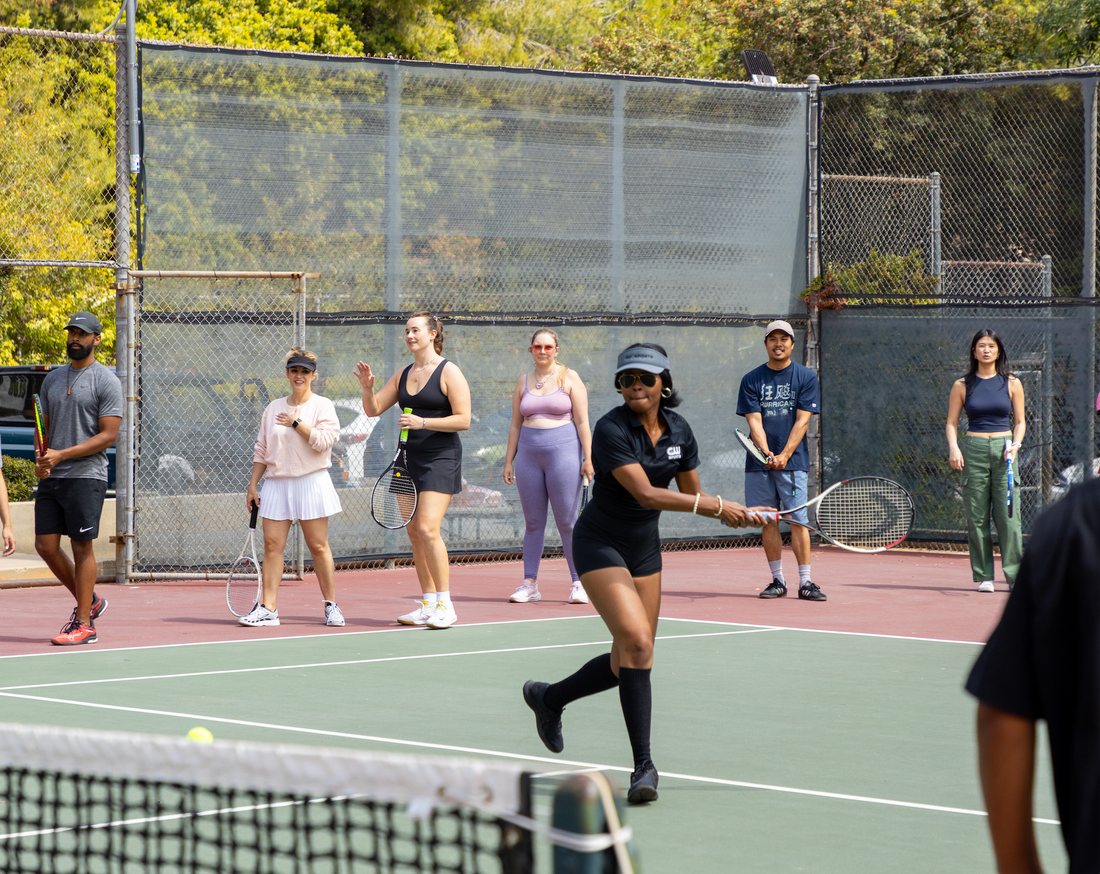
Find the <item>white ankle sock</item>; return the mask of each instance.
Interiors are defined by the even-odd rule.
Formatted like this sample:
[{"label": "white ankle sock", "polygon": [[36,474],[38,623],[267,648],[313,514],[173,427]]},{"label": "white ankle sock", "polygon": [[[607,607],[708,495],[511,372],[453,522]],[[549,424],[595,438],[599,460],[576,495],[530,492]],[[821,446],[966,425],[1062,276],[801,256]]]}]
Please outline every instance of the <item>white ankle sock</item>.
[{"label": "white ankle sock", "polygon": [[785,584],[785,580],[782,569],[782,559],[774,561],[769,561],[768,564],[773,579],[778,579],[780,582]]},{"label": "white ankle sock", "polygon": [[808,565],[798,565],[798,569],[800,582],[800,587],[803,587],[807,585],[811,582],[811,565],[807,564]]}]

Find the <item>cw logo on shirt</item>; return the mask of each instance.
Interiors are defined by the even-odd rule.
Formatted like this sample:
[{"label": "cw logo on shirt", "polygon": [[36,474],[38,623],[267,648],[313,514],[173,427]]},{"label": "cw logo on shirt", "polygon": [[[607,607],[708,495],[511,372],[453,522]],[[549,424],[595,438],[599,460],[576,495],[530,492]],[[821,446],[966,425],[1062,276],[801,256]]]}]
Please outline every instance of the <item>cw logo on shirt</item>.
[{"label": "cw logo on shirt", "polygon": [[682,447],[678,445],[667,448],[667,457],[671,460],[680,459],[682,455]]}]

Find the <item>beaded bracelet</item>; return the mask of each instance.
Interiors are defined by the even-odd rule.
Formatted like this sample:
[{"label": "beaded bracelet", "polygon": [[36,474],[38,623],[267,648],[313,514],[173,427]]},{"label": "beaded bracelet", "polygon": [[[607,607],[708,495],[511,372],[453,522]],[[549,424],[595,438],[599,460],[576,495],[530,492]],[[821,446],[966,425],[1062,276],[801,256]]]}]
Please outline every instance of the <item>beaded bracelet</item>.
[{"label": "beaded bracelet", "polygon": [[721,496],[717,494],[718,504],[718,511],[714,514],[716,518],[721,518],[722,515],[723,503]]},{"label": "beaded bracelet", "polygon": [[697,493],[692,512],[693,514],[697,514],[697,511],[701,495],[701,493]]}]

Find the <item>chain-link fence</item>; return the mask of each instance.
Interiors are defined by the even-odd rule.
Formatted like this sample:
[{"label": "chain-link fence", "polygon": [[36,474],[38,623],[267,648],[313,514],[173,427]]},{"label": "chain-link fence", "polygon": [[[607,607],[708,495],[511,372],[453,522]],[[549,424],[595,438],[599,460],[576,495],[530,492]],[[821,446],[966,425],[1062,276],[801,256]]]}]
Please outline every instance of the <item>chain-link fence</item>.
[{"label": "chain-link fence", "polygon": [[[394,453],[395,412],[373,422],[364,415],[354,365],[364,359],[386,379],[410,362],[403,340],[404,313],[423,306],[442,312],[446,329],[445,355],[460,367],[471,385],[474,422],[462,436],[464,489],[453,501],[442,528],[450,553],[519,552],[525,525],[515,488],[501,483],[514,385],[532,363],[527,348],[534,329],[548,323],[561,336],[562,358],[588,385],[592,422],[618,402],[610,383],[615,357],[630,342],[646,340],[665,344],[686,400],[683,409],[703,445],[705,486],[728,496],[742,494],[743,453],[730,438],[739,376],[764,360],[759,321],[785,315],[798,322],[805,270],[805,88],[759,89],[743,85],[680,83],[195,49],[144,44],[142,50],[145,265],[167,270],[316,270],[305,299],[304,344],[320,356],[321,392],[335,401],[342,428],[332,471],[345,510],[330,522],[330,541],[338,562],[353,563],[409,554],[407,537],[380,529],[369,517],[370,488]],[[156,430],[155,410],[175,407],[168,380],[151,376],[182,349],[193,360],[184,390],[214,412],[219,450],[192,461],[191,417],[171,415],[174,438],[155,446],[143,435],[138,503],[138,572],[202,566],[214,573],[233,559],[247,480],[259,411],[238,400],[286,393],[281,363],[291,335],[248,305],[251,290],[228,301],[180,284],[156,293],[148,282],[142,304],[142,431]],[[672,517],[662,527],[668,541],[729,537],[731,531]],[[204,507],[188,534],[179,533],[178,516],[184,504]],[[553,522],[547,529],[547,549],[561,548]],[[146,514],[148,497],[169,515]],[[225,434],[239,432],[241,446],[228,447]]]},{"label": "chain-link fence", "polygon": [[945,433],[947,398],[952,383],[966,372],[968,347],[978,328],[994,328],[1004,340],[1010,365],[1025,387],[1027,435],[1020,457],[1020,502],[1026,532],[1039,510],[1084,476],[1095,473],[1096,314],[1095,303],[1095,77],[1072,74],[1035,74],[1018,76],[865,83],[823,89],[821,227],[823,269],[846,309],[822,314],[823,470],[825,482],[856,473],[878,473],[899,480],[911,490],[919,508],[915,539],[965,540],[960,476],[948,467]]}]

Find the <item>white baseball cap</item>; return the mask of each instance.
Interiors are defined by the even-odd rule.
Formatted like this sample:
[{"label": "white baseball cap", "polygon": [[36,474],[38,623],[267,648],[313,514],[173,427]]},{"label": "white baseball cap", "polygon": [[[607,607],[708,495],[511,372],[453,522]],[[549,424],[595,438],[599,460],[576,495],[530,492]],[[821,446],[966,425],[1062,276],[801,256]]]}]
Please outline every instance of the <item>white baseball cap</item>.
[{"label": "white baseball cap", "polygon": [[769,336],[774,330],[780,330],[789,335],[793,340],[795,337],[793,328],[786,320],[775,320],[766,325],[765,337]]}]

